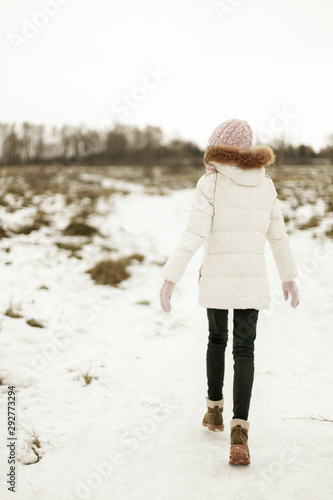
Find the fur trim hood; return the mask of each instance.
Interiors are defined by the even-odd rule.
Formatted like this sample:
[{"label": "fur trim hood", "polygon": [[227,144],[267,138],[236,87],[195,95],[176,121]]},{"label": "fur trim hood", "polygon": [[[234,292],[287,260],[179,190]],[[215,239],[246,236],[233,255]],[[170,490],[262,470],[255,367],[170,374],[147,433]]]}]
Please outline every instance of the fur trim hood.
[{"label": "fur trim hood", "polygon": [[262,168],[275,162],[276,157],[271,148],[267,146],[260,146],[247,148],[243,148],[236,146],[209,146],[205,152],[204,157],[204,163],[207,165],[212,162],[218,163],[224,165],[230,165],[238,167],[245,170]]}]

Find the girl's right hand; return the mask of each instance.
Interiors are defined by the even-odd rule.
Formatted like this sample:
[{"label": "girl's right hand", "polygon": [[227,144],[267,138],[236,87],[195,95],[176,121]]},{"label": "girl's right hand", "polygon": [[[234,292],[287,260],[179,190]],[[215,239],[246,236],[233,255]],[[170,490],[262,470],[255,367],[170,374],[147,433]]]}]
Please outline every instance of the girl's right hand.
[{"label": "girl's right hand", "polygon": [[161,306],[165,312],[169,313],[171,309],[170,299],[175,286],[175,283],[165,280],[160,290],[160,300]]}]

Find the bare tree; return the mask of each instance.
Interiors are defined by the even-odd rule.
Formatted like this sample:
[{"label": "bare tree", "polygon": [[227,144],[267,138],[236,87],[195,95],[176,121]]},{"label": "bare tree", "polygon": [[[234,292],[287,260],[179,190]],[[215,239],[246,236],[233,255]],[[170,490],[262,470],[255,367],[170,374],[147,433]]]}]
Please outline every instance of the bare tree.
[{"label": "bare tree", "polygon": [[69,126],[65,124],[61,128],[59,132],[60,134],[60,141],[62,148],[62,155],[66,158],[68,158],[71,154],[71,131]]},{"label": "bare tree", "polygon": [[21,163],[22,141],[17,134],[15,129],[15,125],[11,125],[9,130],[4,139],[3,144],[3,160],[5,164],[14,165],[12,164]]},{"label": "bare tree", "polygon": [[32,157],[33,135],[33,128],[31,124],[25,121],[22,125],[22,149],[24,154],[24,158],[23,160],[28,163],[29,163]]},{"label": "bare tree", "polygon": [[9,125],[4,123],[0,123],[0,155],[3,162],[4,156],[4,144],[6,136],[7,136]]},{"label": "bare tree", "polygon": [[42,161],[44,156],[45,148],[45,129],[44,125],[37,125],[39,126],[35,126],[35,161],[38,162]]},{"label": "bare tree", "polygon": [[106,143],[106,152],[111,159],[117,159],[124,154],[127,150],[128,142],[126,136],[120,132],[116,130],[112,130],[107,134]]}]

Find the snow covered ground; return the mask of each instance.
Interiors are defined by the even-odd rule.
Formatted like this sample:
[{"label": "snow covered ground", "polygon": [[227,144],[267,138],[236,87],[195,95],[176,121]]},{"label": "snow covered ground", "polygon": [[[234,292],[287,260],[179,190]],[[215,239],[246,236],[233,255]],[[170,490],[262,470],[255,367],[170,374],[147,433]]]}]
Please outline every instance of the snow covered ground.
[{"label": "snow covered ground", "polygon": [[[0,426],[0,499],[14,498],[7,490],[7,385],[16,385],[18,430],[17,499],[28,500],[139,500],[149,498],[156,500],[220,500],[327,500],[333,498],[333,423],[322,419],[332,420],[333,240],[313,236],[311,231],[293,231],[291,242],[299,269],[300,306],[296,311],[283,301],[280,284],[268,246],[267,257],[272,299],[271,309],[260,313],[256,344],[256,373],[250,412],[249,444],[252,462],[249,467],[229,466],[229,422],[232,416],[232,358],[230,341],[226,352],[225,415],[226,431],[213,434],[200,424],[205,411],[206,380],[205,361],[208,332],[206,310],[197,305],[197,276],[202,254],[200,249],[190,263],[185,275],[173,293],[171,314],[166,314],[160,307],[159,290],[162,283],[161,266],[179,240],[186,222],[186,215],[194,193],[193,189],[174,190],[165,196],[147,194],[141,185],[110,180],[109,184],[130,190],[130,195],[117,194],[99,204],[99,213],[92,219],[107,238],[95,236],[90,244],[83,247],[81,261],[55,245],[70,215],[60,195],[44,200],[44,209],[53,215],[53,225],[31,233],[0,240],[1,290],[0,309],[3,314],[10,302],[21,305],[22,318],[1,317],[0,397],[1,401]],[[145,256],[144,263],[132,262],[131,277],[117,288],[96,285],[85,271],[106,256],[103,244],[119,249],[119,256],[139,252]],[[1,216],[14,224],[17,217],[30,217],[30,208]],[[40,441],[34,448],[25,441],[34,430]],[[34,328],[25,323],[31,317],[45,324],[45,328]],[[85,386],[83,376],[87,371],[94,378]],[[230,338],[232,317],[230,312]]]}]

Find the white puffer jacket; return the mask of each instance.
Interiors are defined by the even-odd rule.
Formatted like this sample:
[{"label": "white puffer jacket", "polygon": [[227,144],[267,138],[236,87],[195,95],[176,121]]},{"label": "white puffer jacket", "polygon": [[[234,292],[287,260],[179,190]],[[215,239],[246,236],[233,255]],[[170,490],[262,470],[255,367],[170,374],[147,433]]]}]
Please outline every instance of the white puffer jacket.
[{"label": "white puffer jacket", "polygon": [[181,240],[163,267],[162,272],[165,279],[174,283],[179,282],[193,254],[204,244],[204,257],[199,272],[199,305],[206,308],[229,309],[242,309],[253,308],[259,310],[269,308],[270,298],[264,252],[266,239],[269,241],[281,281],[292,281],[298,274],[290,246],[277,193],[271,178],[265,174],[265,167],[274,161],[274,154],[270,148],[263,146],[245,149],[229,146],[212,146],[207,149],[204,159],[205,164],[213,164],[218,171],[205,173],[198,181],[186,228],[182,235]]}]

